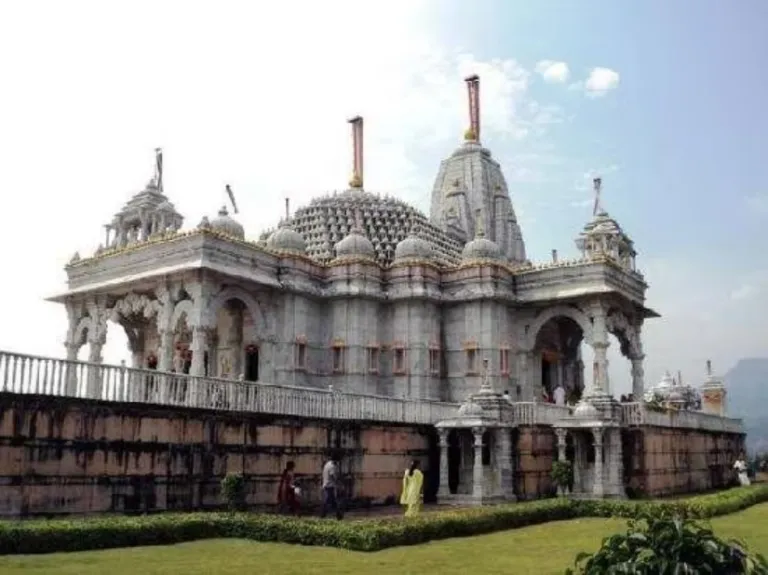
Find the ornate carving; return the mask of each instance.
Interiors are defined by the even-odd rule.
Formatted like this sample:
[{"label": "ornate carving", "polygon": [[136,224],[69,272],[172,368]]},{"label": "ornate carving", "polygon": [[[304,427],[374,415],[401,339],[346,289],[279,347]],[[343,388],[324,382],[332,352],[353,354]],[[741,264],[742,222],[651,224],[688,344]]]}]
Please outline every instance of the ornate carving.
[{"label": "ornate carving", "polygon": [[618,338],[621,344],[621,351],[624,356],[633,359],[638,359],[642,357],[642,346],[637,326],[630,322],[624,313],[617,311],[612,311],[606,319],[606,326],[607,330]]},{"label": "ornate carving", "polygon": [[150,319],[154,317],[161,311],[162,307],[159,301],[151,299],[144,295],[139,295],[132,292],[127,295],[115,303],[110,312],[110,318],[112,321],[119,322],[123,319],[139,318]]}]

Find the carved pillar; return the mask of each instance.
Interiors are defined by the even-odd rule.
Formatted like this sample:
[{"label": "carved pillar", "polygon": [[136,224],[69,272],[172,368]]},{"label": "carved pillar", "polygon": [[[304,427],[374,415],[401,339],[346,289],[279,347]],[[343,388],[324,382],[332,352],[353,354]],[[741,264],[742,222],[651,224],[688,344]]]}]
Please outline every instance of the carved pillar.
[{"label": "carved pillar", "polygon": [[499,482],[501,494],[506,499],[514,499],[514,476],[512,452],[512,438],[511,436],[512,430],[508,428],[499,428],[497,431],[497,463],[499,470]]},{"label": "carved pillar", "polygon": [[173,317],[175,305],[169,290],[164,287],[157,290],[156,294],[160,307],[157,316],[157,329],[159,338],[158,361],[158,370],[162,372],[169,372],[173,369],[175,334],[175,326],[171,325]]},{"label": "carved pillar", "polygon": [[644,393],[644,369],[643,365],[644,361],[644,354],[631,359],[632,393],[634,400],[638,402],[642,400]]},{"label": "carved pillar", "polygon": [[592,431],[594,439],[594,448],[595,454],[594,461],[593,484],[593,495],[596,497],[602,498],[605,492],[604,483],[603,441],[603,428],[593,428]]},{"label": "carved pillar", "polygon": [[602,304],[598,303],[591,308],[591,316],[593,325],[591,346],[594,352],[593,373],[593,382],[585,395],[588,397],[610,395],[610,387],[608,377],[608,369],[607,350],[609,346],[608,332],[606,322],[606,315]]},{"label": "carved pillar", "polygon": [[557,440],[557,461],[566,461],[567,433],[567,429],[557,428],[555,432]]},{"label": "carved pillar", "polygon": [[64,382],[64,395],[69,396],[77,396],[78,390],[77,365],[73,362],[76,362],[78,353],[81,346],[77,344],[69,341],[65,343],[66,351],[66,358],[69,363],[67,363],[66,368]]},{"label": "carved pillar", "polygon": [[521,388],[522,401],[535,401],[541,396],[540,387],[537,383],[538,379],[535,376],[533,361],[534,353],[530,350],[521,350],[517,355],[518,364],[519,380]]},{"label": "carved pillar", "polygon": [[190,348],[192,353],[192,360],[190,370],[190,375],[200,377],[205,376],[205,369],[204,356],[208,348],[209,338],[209,328],[202,326],[194,326],[192,329],[192,340]]},{"label": "carved pillar", "polygon": [[482,461],[483,440],[484,428],[472,428],[474,441],[473,483],[472,494],[474,499],[481,500],[484,495],[484,473]]},{"label": "carved pillar", "polygon": [[623,480],[623,459],[621,435],[621,430],[617,428],[609,430],[609,438],[608,471],[609,494],[617,496],[625,496],[625,490]]},{"label": "carved pillar", "polygon": [[100,337],[97,335],[92,338],[89,336],[88,342],[90,347],[88,361],[89,365],[88,370],[86,392],[86,397],[92,399],[100,399],[102,391],[102,369],[100,365],[102,362],[102,351],[105,341],[105,337]]},{"label": "carved pillar", "polygon": [[584,433],[580,431],[573,434],[574,455],[573,470],[573,491],[576,493],[581,493],[584,491],[583,478],[583,472],[585,460],[586,458]]},{"label": "carved pillar", "polygon": [[169,372],[173,369],[174,349],[174,331],[170,329],[163,329],[158,331],[160,342],[158,353],[158,370],[162,372]]},{"label": "carved pillar", "polygon": [[446,497],[450,495],[449,478],[448,445],[448,429],[438,429],[440,455],[439,472],[439,480],[438,499]]}]

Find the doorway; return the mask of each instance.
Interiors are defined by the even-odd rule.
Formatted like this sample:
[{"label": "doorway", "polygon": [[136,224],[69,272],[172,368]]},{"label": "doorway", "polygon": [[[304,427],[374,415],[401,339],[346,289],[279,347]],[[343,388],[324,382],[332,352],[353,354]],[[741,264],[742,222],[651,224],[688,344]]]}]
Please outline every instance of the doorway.
[{"label": "doorway", "polygon": [[246,350],[245,355],[245,362],[244,379],[247,381],[258,381],[259,377],[259,351],[257,347],[253,346],[249,346]]},{"label": "doorway", "polygon": [[448,478],[449,490],[451,494],[457,494],[458,490],[460,478],[461,452],[460,438],[457,430],[451,430],[448,435]]}]

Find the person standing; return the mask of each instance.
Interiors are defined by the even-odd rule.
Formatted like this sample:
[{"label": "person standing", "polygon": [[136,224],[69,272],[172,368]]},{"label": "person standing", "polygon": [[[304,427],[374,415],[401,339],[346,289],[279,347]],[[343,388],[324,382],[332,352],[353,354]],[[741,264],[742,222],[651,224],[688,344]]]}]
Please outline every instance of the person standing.
[{"label": "person standing", "polygon": [[413,517],[419,514],[421,507],[423,496],[422,492],[423,486],[423,474],[419,468],[420,465],[418,460],[413,460],[409,468],[405,472],[403,479],[403,488],[400,500],[400,504],[406,506],[405,517]]},{"label": "person standing", "polygon": [[278,507],[281,512],[287,512],[291,514],[297,514],[299,510],[298,494],[299,490],[295,483],[295,463],[292,461],[288,461],[281,477],[278,493]]},{"label": "person standing", "polygon": [[329,510],[333,510],[338,520],[342,520],[343,516],[340,504],[339,489],[339,474],[340,476],[338,461],[339,458],[337,454],[333,454],[325,464],[322,471],[322,498],[321,518],[325,517]]},{"label": "person standing", "polygon": [[751,482],[750,482],[747,471],[747,465],[743,453],[737,458],[737,459],[733,466],[737,473],[739,482],[741,486],[749,486]]}]

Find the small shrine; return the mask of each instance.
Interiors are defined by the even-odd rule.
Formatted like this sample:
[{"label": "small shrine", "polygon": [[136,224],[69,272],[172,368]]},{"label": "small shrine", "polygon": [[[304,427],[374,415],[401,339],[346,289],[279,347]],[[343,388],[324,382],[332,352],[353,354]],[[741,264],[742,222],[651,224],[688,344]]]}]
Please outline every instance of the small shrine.
[{"label": "small shrine", "polygon": [[483,359],[484,371],[481,387],[478,392],[471,395],[459,408],[455,417],[436,423],[440,442],[440,485],[438,493],[438,501],[443,504],[476,505],[515,500],[513,480],[513,442],[512,433],[514,427],[512,409],[509,399],[492,389],[489,379],[489,359]]},{"label": "small shrine", "polygon": [[724,379],[718,376],[713,375],[711,360],[707,360],[706,365],[707,378],[701,388],[701,399],[702,397],[701,407],[702,411],[709,414],[725,417],[727,408],[726,399],[727,394]]},{"label": "small shrine", "polygon": [[647,390],[644,396],[644,402],[668,409],[697,411],[701,409],[701,397],[697,389],[691,386],[683,384],[680,371],[676,379],[667,371],[658,384]]}]

